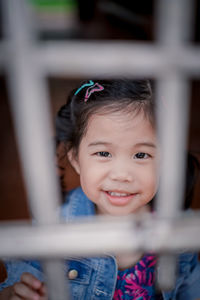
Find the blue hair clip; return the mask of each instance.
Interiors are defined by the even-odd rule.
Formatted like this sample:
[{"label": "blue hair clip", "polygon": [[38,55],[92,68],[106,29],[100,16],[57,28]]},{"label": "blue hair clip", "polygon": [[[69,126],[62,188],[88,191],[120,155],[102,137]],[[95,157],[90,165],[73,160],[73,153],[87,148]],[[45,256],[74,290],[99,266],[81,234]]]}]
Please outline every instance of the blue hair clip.
[{"label": "blue hair clip", "polygon": [[94,85],[94,82],[91,80],[90,79],[89,83],[87,83],[83,84],[80,88],[79,87],[75,93],[76,96],[83,88]]}]

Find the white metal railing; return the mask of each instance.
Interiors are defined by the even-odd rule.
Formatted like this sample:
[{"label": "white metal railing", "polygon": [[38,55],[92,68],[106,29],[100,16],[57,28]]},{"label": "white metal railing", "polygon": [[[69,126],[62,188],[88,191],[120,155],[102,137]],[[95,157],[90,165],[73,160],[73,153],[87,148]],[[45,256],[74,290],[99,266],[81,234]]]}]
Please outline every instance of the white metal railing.
[{"label": "white metal railing", "polygon": [[[21,224],[1,223],[0,236],[1,243],[0,256],[15,257],[38,257],[44,259],[44,265],[49,293],[49,298],[59,300],[66,299],[66,285],[61,267],[62,259],[74,255],[98,254],[109,251],[116,253],[121,250],[128,251],[141,249],[145,250],[152,250],[162,253],[171,253],[161,256],[160,263],[160,284],[166,288],[173,284],[175,271],[175,253],[177,249],[200,249],[200,241],[196,240],[200,226],[200,219],[198,214],[185,217],[180,214],[180,205],[182,200],[185,165],[184,149],[186,149],[188,120],[189,98],[188,76],[200,76],[200,54],[199,47],[190,44],[193,4],[192,0],[159,0],[156,9],[156,42],[152,44],[146,43],[102,41],[98,42],[74,41],[37,43],[35,35],[29,4],[24,0],[3,0],[4,38],[0,45],[0,68],[7,72],[13,117],[30,207],[34,218],[38,225],[33,226]],[[54,163],[54,150],[52,142],[47,88],[45,78],[51,74],[82,77],[100,76],[113,77],[123,75],[133,77],[144,76],[157,78],[158,124],[163,156],[161,167],[159,171],[161,176],[161,186],[157,203],[157,218],[147,215],[139,221],[136,217],[119,219],[107,218],[96,218],[85,222],[69,224],[59,224],[57,209],[60,202],[60,198]],[[167,108],[163,111],[160,100],[164,98],[167,102]],[[50,258],[57,258],[53,262]]]},{"label": "white metal railing", "polygon": [[35,257],[46,258],[67,257],[84,255],[95,255],[105,253],[125,252],[129,251],[162,252],[167,251],[171,253],[184,249],[189,251],[193,249],[197,251],[200,247],[200,240],[196,238],[199,234],[200,218],[200,213],[193,213],[190,218],[186,213],[180,218],[169,219],[148,215],[150,214],[132,217],[97,217],[86,220],[79,220],[79,222],[75,222],[48,225],[39,227],[28,224],[5,224],[1,226],[0,233],[1,239],[0,256],[27,258]]}]

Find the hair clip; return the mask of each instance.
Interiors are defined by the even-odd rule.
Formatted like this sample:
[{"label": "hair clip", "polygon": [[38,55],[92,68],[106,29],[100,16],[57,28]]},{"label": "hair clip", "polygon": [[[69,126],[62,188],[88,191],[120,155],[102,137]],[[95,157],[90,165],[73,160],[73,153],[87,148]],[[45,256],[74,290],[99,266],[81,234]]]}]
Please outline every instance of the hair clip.
[{"label": "hair clip", "polygon": [[98,83],[94,83],[91,79],[88,83],[83,84],[80,88],[78,88],[74,95],[77,95],[83,88],[88,87],[86,91],[85,98],[84,97],[84,102],[88,102],[87,101],[92,93],[104,90],[104,87]]},{"label": "hair clip", "polygon": [[75,93],[76,96],[83,88],[84,88],[88,86],[90,86],[94,85],[94,83],[91,79],[89,82],[90,83],[87,83],[83,84],[80,88],[79,87]]},{"label": "hair clip", "polygon": [[90,86],[87,90],[85,95],[84,102],[88,102],[87,101],[91,95],[92,93],[97,92],[104,90],[104,87],[98,83],[93,84],[95,85]]}]

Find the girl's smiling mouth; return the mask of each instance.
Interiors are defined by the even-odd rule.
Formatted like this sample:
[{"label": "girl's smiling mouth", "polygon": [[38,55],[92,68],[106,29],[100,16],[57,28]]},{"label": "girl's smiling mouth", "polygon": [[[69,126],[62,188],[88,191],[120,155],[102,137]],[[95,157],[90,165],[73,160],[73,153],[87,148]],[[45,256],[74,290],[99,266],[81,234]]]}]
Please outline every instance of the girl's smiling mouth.
[{"label": "girl's smiling mouth", "polygon": [[105,191],[105,193],[109,202],[113,205],[118,206],[123,206],[128,204],[133,198],[136,194],[137,193],[128,193],[120,191]]}]

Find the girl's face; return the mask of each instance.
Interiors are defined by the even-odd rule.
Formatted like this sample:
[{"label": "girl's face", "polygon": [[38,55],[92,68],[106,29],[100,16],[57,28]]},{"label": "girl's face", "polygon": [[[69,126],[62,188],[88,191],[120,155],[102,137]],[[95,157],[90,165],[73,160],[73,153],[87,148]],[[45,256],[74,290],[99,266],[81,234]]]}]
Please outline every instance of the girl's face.
[{"label": "girl's face", "polygon": [[87,197],[96,204],[98,213],[103,214],[116,215],[127,215],[139,211],[151,201],[156,192],[158,183],[157,180],[157,144],[155,132],[150,122],[145,118],[143,113],[133,114],[121,112],[114,112],[102,115],[97,113],[91,116],[88,123],[87,130],[81,141],[77,157],[73,157],[72,152],[69,156],[71,162],[78,174],[80,174],[80,180],[82,188]]}]

